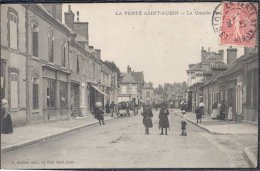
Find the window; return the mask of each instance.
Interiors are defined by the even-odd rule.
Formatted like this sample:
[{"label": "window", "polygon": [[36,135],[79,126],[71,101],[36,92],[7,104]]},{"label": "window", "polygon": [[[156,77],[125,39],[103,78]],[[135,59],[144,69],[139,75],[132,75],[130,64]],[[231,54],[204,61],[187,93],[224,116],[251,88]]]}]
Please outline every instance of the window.
[{"label": "window", "polygon": [[67,83],[62,81],[60,81],[60,106],[62,107],[66,107],[67,105]]},{"label": "window", "polygon": [[11,102],[10,104],[10,108],[18,108],[18,74],[16,73],[12,73],[14,72],[10,73],[10,89],[11,87],[10,98]]},{"label": "window", "polygon": [[66,61],[66,43],[63,39],[61,46],[61,64],[64,68],[65,67]]},{"label": "window", "polygon": [[38,57],[38,35],[39,29],[38,24],[34,21],[32,25],[33,29],[32,27],[32,53],[34,57]]},{"label": "window", "polygon": [[33,109],[39,109],[39,80],[37,76],[33,76],[32,78],[33,88],[32,97],[33,95],[32,101],[33,99]]},{"label": "window", "polygon": [[55,103],[56,97],[55,99],[56,95],[56,81],[51,79],[47,79],[47,107],[55,107]]},{"label": "window", "polygon": [[8,10],[10,10],[9,15],[9,34],[10,48],[15,49],[17,49],[18,43],[18,19],[17,12],[15,10],[11,9]]},{"label": "window", "polygon": [[2,61],[1,62],[1,74],[0,72],[1,76],[1,97],[4,98],[5,98],[5,89],[6,85],[5,87],[6,76],[5,75],[6,71],[5,67],[6,69],[6,63]]},{"label": "window", "polygon": [[150,91],[146,91],[146,97],[150,97]]},{"label": "window", "polygon": [[48,51],[49,61],[52,62],[53,62],[54,58],[54,46],[53,48],[54,44],[54,37],[53,32],[49,31],[48,36]]}]

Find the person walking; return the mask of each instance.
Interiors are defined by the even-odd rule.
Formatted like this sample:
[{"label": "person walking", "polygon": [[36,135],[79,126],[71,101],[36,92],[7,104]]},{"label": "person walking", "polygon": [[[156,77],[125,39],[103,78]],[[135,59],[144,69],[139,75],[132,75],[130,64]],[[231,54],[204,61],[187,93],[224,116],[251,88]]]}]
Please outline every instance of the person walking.
[{"label": "person walking", "polygon": [[2,99],[1,104],[2,102],[1,107],[1,123],[2,121],[1,126],[2,126],[1,133],[4,134],[8,134],[13,133],[13,128],[12,121],[9,111],[9,105],[7,100],[6,99]]},{"label": "person walking", "polygon": [[145,134],[148,135],[149,133],[149,128],[152,128],[153,126],[151,118],[153,117],[153,112],[152,114],[151,106],[146,106],[144,112],[142,113],[143,119],[143,123],[145,127]]},{"label": "person walking", "polygon": [[161,111],[160,109],[159,116],[159,127],[161,130],[161,134],[159,135],[163,135],[164,130],[163,132],[164,128],[165,130],[165,135],[169,135],[167,134],[167,130],[169,127],[169,121],[168,119],[169,111],[167,107],[167,104],[162,104]]},{"label": "person walking", "polygon": [[182,133],[179,135],[183,136],[187,136],[186,130],[187,120],[185,114],[187,112],[183,111],[182,110],[182,114],[181,118],[182,116],[181,121],[181,127]]},{"label": "person walking", "polygon": [[104,111],[100,108],[102,108],[102,103],[101,102],[97,102],[96,105],[94,112],[95,116],[95,117],[99,122],[100,125],[103,125],[101,124],[105,125],[104,120]]},{"label": "person walking", "polygon": [[196,117],[197,123],[197,125],[199,120],[201,124],[201,117],[202,119],[201,111],[199,106],[197,106],[195,110]]},{"label": "person walking", "polygon": [[204,118],[204,106],[205,106],[202,100],[199,105],[201,112],[201,117]]},{"label": "person walking", "polygon": [[232,104],[230,102],[228,113],[228,120],[231,121],[233,120],[233,115],[232,108]]},{"label": "person walking", "polygon": [[115,111],[115,104],[113,100],[112,103],[110,105],[111,116],[112,118]]}]

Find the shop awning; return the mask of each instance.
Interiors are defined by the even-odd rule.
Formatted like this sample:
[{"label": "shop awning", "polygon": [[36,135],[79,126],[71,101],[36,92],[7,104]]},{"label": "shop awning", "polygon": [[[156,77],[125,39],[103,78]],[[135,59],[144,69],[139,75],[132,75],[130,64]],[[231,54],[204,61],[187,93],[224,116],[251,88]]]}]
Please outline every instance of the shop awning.
[{"label": "shop awning", "polygon": [[107,94],[100,90],[97,86],[93,85],[91,85],[92,87],[100,93],[104,95],[105,96],[109,96]]}]

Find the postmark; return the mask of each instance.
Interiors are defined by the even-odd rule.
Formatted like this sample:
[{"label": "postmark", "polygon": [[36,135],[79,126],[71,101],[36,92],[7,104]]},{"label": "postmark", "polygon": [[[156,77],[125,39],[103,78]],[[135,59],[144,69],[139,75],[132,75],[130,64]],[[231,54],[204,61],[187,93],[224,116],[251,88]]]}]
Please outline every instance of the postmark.
[{"label": "postmark", "polygon": [[225,2],[223,3],[222,4],[222,18],[219,37],[221,46],[222,45],[239,45],[249,47],[254,47],[256,43],[257,21],[257,8],[256,4],[243,2]]}]

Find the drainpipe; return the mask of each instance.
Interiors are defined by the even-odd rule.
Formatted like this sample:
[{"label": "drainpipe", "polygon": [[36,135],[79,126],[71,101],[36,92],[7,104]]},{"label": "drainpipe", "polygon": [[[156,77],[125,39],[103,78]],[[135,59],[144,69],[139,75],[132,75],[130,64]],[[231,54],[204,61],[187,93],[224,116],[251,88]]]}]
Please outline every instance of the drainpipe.
[{"label": "drainpipe", "polygon": [[28,18],[28,6],[26,5],[24,6],[26,10],[25,13],[25,17],[26,21],[25,19],[26,30],[25,34],[26,40],[25,39],[26,43],[25,42],[26,46],[26,81],[25,79],[26,83],[26,122],[28,125],[29,120],[29,116],[31,113],[30,108],[29,87],[30,84],[29,79],[30,79],[29,74],[29,58],[28,49],[29,45],[28,40],[29,40],[28,31],[29,27]]}]

